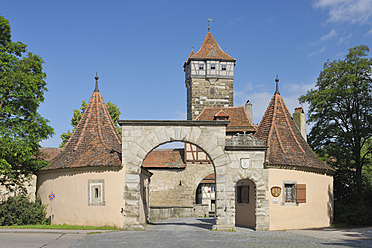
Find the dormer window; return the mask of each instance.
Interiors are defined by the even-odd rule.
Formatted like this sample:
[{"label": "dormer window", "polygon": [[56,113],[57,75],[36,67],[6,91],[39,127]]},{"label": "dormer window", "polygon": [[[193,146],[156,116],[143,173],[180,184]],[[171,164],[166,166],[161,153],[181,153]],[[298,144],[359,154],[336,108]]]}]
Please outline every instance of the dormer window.
[{"label": "dormer window", "polygon": [[222,71],[226,71],[226,65],[221,65],[221,69]]},{"label": "dormer window", "polygon": [[229,119],[229,115],[225,112],[222,110],[219,111],[219,112],[215,114],[214,119],[214,120],[218,120],[225,121]]},{"label": "dormer window", "polygon": [[210,69],[213,70],[215,70],[215,64],[211,64],[211,65]]},{"label": "dormer window", "polygon": [[204,70],[204,64],[199,64],[199,70]]}]

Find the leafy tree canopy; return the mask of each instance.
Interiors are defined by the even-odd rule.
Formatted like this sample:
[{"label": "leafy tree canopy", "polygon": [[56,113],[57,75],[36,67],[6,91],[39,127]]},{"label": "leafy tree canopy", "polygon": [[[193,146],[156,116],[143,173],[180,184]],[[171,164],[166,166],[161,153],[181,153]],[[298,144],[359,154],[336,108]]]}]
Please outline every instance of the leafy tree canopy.
[{"label": "leafy tree canopy", "polygon": [[300,97],[300,103],[309,102],[309,121],[314,123],[309,136],[309,142],[313,148],[322,156],[329,157],[328,162],[330,162],[341,171],[349,171],[353,176],[353,184],[356,195],[361,196],[363,187],[362,182],[362,168],[368,164],[372,150],[372,146],[370,141],[372,134],[372,59],[368,57],[369,48],[365,45],[350,48],[344,60],[327,61],[316,82],[316,89],[309,90],[306,95]]},{"label": "leafy tree canopy", "polygon": [[46,75],[43,71],[43,61],[39,56],[27,51],[26,45],[21,42],[13,42],[11,39],[11,29],[8,20],[0,15],[0,171],[1,175],[0,179],[0,183],[7,186],[18,184],[29,175],[46,165],[46,162],[40,158],[39,147],[39,142],[50,137],[53,133],[53,129],[48,124],[49,121],[43,118],[37,111],[40,103],[44,101],[44,92],[47,91],[45,79]]},{"label": "leafy tree canopy", "polygon": [[[118,107],[114,104],[109,101],[105,104],[111,117],[120,135],[122,134],[122,131],[118,124],[119,118],[119,117],[121,113]],[[83,99],[80,109],[74,109],[73,112],[73,116],[70,123],[73,127],[73,132],[82,117],[84,112],[87,107],[87,104]],[[61,148],[66,144],[70,137],[71,137],[72,133],[69,129],[66,133],[62,133],[61,137],[62,141],[62,142],[59,147]]]}]

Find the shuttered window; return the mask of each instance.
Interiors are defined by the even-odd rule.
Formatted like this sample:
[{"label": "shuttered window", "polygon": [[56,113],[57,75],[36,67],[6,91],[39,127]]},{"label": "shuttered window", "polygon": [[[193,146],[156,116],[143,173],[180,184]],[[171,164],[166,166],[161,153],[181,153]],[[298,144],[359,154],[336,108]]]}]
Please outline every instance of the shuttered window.
[{"label": "shuttered window", "polygon": [[306,184],[297,184],[296,190],[297,192],[296,191],[297,200],[296,198],[297,203],[306,203]]},{"label": "shuttered window", "polygon": [[284,187],[284,198],[285,202],[295,202],[295,188],[296,190],[295,184],[285,184]]}]

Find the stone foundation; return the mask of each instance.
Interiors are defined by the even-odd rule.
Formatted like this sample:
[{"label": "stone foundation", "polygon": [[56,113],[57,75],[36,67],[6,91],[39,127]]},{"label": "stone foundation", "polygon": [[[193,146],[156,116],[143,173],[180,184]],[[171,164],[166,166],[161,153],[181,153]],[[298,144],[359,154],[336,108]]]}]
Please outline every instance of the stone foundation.
[{"label": "stone foundation", "polygon": [[152,206],[154,207],[150,207],[150,216],[149,220],[152,222],[156,222],[158,220],[162,220],[172,218],[181,218],[196,217],[196,214],[194,210],[194,207],[190,206]]}]

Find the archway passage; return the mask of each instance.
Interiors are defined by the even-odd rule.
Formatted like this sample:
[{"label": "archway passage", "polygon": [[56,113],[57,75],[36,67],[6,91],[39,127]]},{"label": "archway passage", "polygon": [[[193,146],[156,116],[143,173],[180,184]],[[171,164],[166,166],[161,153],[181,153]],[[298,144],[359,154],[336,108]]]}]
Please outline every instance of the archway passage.
[{"label": "archway passage", "polygon": [[[224,153],[224,148],[226,137],[226,127],[229,121],[118,121],[123,128],[122,157],[122,162],[125,169],[125,174],[124,195],[125,205],[123,210],[124,226],[130,226],[134,227],[140,225],[140,215],[145,213],[140,212],[140,174],[142,162],[153,149],[163,144],[175,141],[179,141],[189,143],[195,145],[201,149],[207,154],[215,168],[217,186],[216,187],[218,196],[219,182],[223,190],[225,181],[224,173],[229,162],[228,156]],[[225,194],[221,193],[221,202],[225,203],[219,207],[219,201],[216,202],[217,216],[215,225],[219,226],[219,218],[226,223],[227,215],[232,212],[228,208],[224,198]]]},{"label": "archway passage", "polygon": [[242,179],[237,182],[236,187],[236,196],[235,207],[236,211],[235,216],[235,222],[237,226],[243,226],[252,228],[256,228],[256,217],[255,213],[256,205],[256,193],[255,184],[250,180],[246,179]]},{"label": "archway passage", "polygon": [[202,179],[199,184],[196,191],[196,200],[195,198],[196,205],[200,210],[200,211],[199,215],[204,216],[213,217],[215,216],[216,206],[215,207],[216,199],[216,190],[215,175],[216,174],[212,173]]},{"label": "archway passage", "polygon": [[[208,204],[198,204],[195,200],[199,182],[209,175],[213,175],[214,182],[214,167],[209,158],[201,149],[189,143],[179,142],[172,142],[160,146],[153,150],[147,155],[142,164],[142,168],[149,171],[152,174],[149,187],[150,198],[149,203],[149,216],[148,220],[152,223],[171,218],[209,217],[209,208]],[[186,155],[187,154],[195,159],[187,159]]]}]

